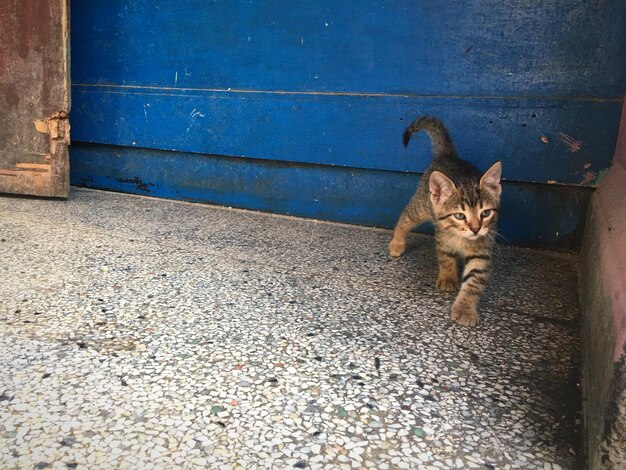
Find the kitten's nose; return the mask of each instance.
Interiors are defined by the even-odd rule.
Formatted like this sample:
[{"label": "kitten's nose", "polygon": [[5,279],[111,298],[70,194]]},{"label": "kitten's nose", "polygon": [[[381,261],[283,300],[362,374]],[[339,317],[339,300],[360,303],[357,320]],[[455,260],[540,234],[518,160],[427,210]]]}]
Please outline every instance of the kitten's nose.
[{"label": "kitten's nose", "polygon": [[480,232],[480,227],[475,228],[471,227],[470,226],[470,230],[475,234],[478,234],[479,230]]}]

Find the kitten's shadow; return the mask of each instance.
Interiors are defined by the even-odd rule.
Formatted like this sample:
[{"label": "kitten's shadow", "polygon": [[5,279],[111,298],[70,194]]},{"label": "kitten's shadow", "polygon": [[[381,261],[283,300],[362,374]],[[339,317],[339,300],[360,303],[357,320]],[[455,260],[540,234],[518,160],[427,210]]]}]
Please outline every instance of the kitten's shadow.
[{"label": "kitten's shadow", "polygon": [[426,256],[434,259],[435,245],[434,237],[428,236],[427,235],[411,234],[407,239],[405,252],[402,257]]}]

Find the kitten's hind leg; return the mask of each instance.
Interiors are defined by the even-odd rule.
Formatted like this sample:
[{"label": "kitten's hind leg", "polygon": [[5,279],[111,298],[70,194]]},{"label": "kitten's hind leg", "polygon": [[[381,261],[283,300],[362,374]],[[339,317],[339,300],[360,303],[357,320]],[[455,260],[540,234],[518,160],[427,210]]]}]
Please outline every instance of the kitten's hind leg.
[{"label": "kitten's hind leg", "polygon": [[404,209],[394,229],[392,238],[389,244],[389,254],[393,257],[400,257],[405,251],[407,234],[415,227],[428,219],[428,216],[422,211],[410,204]]}]

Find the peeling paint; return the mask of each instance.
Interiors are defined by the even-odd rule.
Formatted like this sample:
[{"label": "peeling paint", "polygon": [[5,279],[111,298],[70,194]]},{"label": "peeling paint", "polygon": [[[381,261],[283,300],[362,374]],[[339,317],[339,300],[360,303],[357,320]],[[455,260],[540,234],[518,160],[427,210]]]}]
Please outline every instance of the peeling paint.
[{"label": "peeling paint", "polygon": [[575,153],[580,151],[582,145],[582,141],[577,140],[571,136],[565,133],[561,132],[557,132],[557,135],[562,142],[566,145],[571,153]]},{"label": "peeling paint", "polygon": [[50,138],[50,154],[55,155],[57,152],[57,145],[59,144],[70,145],[70,127],[68,113],[65,111],[60,111],[43,120],[37,120],[33,121],[37,131],[41,133],[49,134]]},{"label": "peeling paint", "polygon": [[579,184],[585,186],[592,186],[596,184],[598,176],[598,173],[593,171],[588,171],[584,173],[583,178]]}]

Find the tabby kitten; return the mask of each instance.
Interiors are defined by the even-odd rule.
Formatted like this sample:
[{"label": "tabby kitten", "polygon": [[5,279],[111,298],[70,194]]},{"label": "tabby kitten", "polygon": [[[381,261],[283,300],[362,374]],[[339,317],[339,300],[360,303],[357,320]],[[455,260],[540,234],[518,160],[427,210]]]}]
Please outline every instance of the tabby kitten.
[{"label": "tabby kitten", "polygon": [[431,137],[434,159],[427,171],[421,178],[419,187],[400,216],[389,244],[389,254],[394,257],[404,254],[407,234],[412,228],[429,219],[434,222],[437,257],[439,264],[439,274],[436,284],[439,288],[448,291],[460,289],[451,311],[451,319],[463,326],[475,326],[478,322],[477,306],[490,273],[491,247],[494,239],[501,191],[501,163],[497,162],[482,175],[473,165],[459,158],[446,128],[438,119],[431,117],[421,117],[408,127],[403,135],[405,148],[414,133],[423,130]]}]

